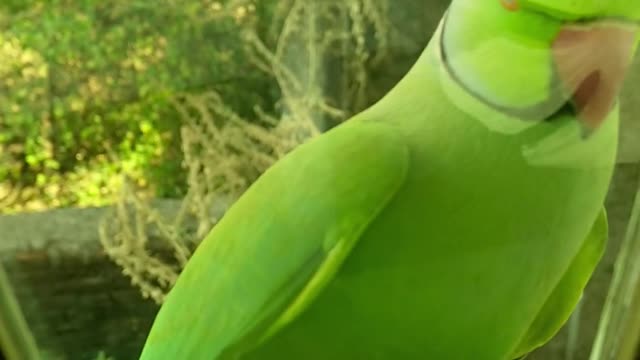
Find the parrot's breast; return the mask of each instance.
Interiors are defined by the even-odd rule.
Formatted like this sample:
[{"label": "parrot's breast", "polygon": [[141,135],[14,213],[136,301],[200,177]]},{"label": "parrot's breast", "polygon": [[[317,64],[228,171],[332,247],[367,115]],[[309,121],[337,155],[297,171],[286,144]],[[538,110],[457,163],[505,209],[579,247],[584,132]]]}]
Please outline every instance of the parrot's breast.
[{"label": "parrot's breast", "polygon": [[[616,118],[609,121],[611,128],[602,130],[585,145],[593,162],[578,162],[567,157],[563,162],[542,160],[553,158],[552,147],[564,145],[553,138],[563,128],[557,124],[544,123],[515,133],[496,132],[479,122],[455,101],[439,80],[440,69],[433,67],[435,55],[428,49],[411,72],[388,97],[363,115],[366,121],[390,121],[405,133],[410,150],[410,167],[406,182],[391,202],[367,229],[335,278],[312,305],[298,318],[250,357],[255,359],[282,358],[327,359],[451,359],[506,360],[577,253],[601,209],[612,173],[616,147]],[[416,91],[426,79],[433,79],[432,86]],[[552,143],[535,151],[535,144]]]}]

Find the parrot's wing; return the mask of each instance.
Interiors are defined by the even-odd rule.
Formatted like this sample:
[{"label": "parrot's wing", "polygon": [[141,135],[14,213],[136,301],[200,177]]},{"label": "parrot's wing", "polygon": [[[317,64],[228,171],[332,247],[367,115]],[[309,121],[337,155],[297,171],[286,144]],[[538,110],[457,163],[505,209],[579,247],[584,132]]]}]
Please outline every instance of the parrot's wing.
[{"label": "parrot's wing", "polygon": [[300,313],[332,278],[363,232],[394,196],[404,182],[409,162],[409,150],[398,131],[393,126],[373,121],[362,121],[354,119],[297,148],[263,174],[230,209],[198,248],[167,298],[156,319],[140,359],[195,359],[232,358],[260,342]]},{"label": "parrot's wing", "polygon": [[567,320],[576,306],[591,275],[603,255],[608,237],[608,227],[606,213],[603,209],[593,225],[591,230],[578,253],[548,299],[516,349],[513,358],[526,354],[549,341],[560,329]]}]

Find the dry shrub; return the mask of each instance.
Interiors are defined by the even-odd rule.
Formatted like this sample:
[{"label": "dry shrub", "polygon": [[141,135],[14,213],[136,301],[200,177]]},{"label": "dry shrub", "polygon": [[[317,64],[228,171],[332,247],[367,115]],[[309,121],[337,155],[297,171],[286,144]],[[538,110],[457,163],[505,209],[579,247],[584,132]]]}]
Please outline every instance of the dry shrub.
[{"label": "dry shrub", "polygon": [[[269,34],[258,34],[255,29],[247,29],[245,36],[247,53],[258,68],[272,75],[282,94],[277,106],[282,112],[277,118],[256,107],[254,119],[243,118],[226,104],[220,95],[211,91],[200,94],[184,94],[173,100],[182,122],[181,134],[184,163],[189,189],[176,214],[164,215],[147,199],[143,199],[125,179],[122,193],[112,211],[104,220],[100,229],[101,240],[106,252],[141,291],[143,295],[161,303],[200,240],[210,231],[225,211],[261,173],[296,146],[366,106],[365,91],[367,84],[366,65],[380,60],[387,51],[387,0],[327,0],[323,1],[287,0],[277,3],[270,33],[274,44],[269,46]],[[233,1],[218,13],[233,17],[255,11],[255,5],[247,1]]]}]

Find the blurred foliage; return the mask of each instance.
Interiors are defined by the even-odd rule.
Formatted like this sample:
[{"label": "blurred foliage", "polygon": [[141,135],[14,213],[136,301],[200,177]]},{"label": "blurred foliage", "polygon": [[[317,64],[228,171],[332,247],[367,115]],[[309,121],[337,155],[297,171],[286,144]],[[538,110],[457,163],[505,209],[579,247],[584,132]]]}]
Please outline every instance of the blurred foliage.
[{"label": "blurred foliage", "polygon": [[[402,1],[404,6],[380,8],[385,2],[358,2],[323,13],[318,7],[334,6],[335,1],[190,0],[127,1],[117,0],[3,0],[0,4],[0,213],[68,206],[93,206],[112,202],[120,184],[118,175],[124,173],[151,197],[183,197],[188,190],[180,140],[181,118],[174,101],[185,94],[200,94],[213,91],[222,97],[226,105],[243,118],[255,119],[255,110],[278,117],[292,105],[280,99],[295,97],[307,102],[319,96],[308,91],[319,84],[319,91],[333,94],[324,103],[307,104],[312,111],[323,114],[329,109],[342,109],[343,113],[315,119],[323,130],[368,104],[388,90],[387,74],[394,82],[405,70],[431,33],[421,25],[408,31],[421,35],[404,36],[387,25],[391,13],[405,11],[415,20],[405,24],[426,24],[420,18],[440,17],[441,8],[416,16],[415,8],[424,8],[425,1]],[[288,76],[282,73],[275,82],[270,64],[275,59],[286,59],[285,65],[295,72],[307,71],[298,84],[283,84]],[[368,28],[356,29],[362,36],[355,42],[345,43],[336,29],[362,23],[361,18],[366,18],[369,28],[388,28],[389,32],[379,33]],[[333,54],[317,65],[303,47],[310,42],[318,45],[316,51]],[[407,60],[397,57],[391,62],[388,55],[391,44],[411,49]],[[305,28],[286,32],[311,17],[318,17],[313,22],[322,32],[320,36]],[[308,11],[297,12],[302,3],[312,5]],[[297,41],[287,41],[282,36],[296,37]],[[355,57],[361,61],[349,63]],[[283,94],[287,89],[294,94]]]},{"label": "blurred foliage", "polygon": [[[292,107],[281,99],[294,98],[304,102],[319,98],[309,90],[316,85],[320,92],[333,94],[326,101],[308,105],[312,112],[327,114],[326,110],[339,108],[342,112],[314,119],[324,130],[380,97],[405,72],[422,48],[448,0],[398,0],[400,6],[379,7],[386,2],[354,2],[324,13],[315,7],[334,7],[335,1],[182,0],[134,1],[112,0],[2,0],[0,4],[0,213],[68,206],[94,206],[113,202],[120,186],[119,174],[125,174],[150,197],[183,197],[188,191],[180,134],[182,120],[174,101],[188,94],[218,93],[227,106],[243,118],[259,121],[254,109],[277,118]],[[287,75],[282,73],[274,80],[271,62],[280,58],[294,72],[307,71],[298,84],[285,84]],[[362,34],[356,42],[345,42],[339,29],[363,23],[367,27],[353,30]],[[315,63],[304,48],[311,40],[325,56],[322,63]],[[312,17],[320,33],[304,28],[285,31]],[[404,29],[404,34],[386,23],[395,16]],[[309,11],[297,11],[303,2],[312,6]],[[385,32],[375,32],[372,28],[388,28]],[[287,41],[283,37],[293,36],[296,41]]]},{"label": "blurred foliage", "polygon": [[[125,173],[154,197],[178,197],[186,191],[185,176],[181,170],[182,154],[179,143],[179,119],[172,101],[175,94],[213,89],[222,94],[226,102],[242,114],[250,113],[255,104],[269,111],[278,95],[277,86],[246,57],[242,29],[259,18],[256,7],[249,2],[201,0],[182,1],[60,0],[38,1],[13,0],[0,3],[0,211],[5,212],[74,205],[100,205],[111,201],[113,193],[118,189],[117,174]],[[260,16],[267,21],[268,11]]]}]

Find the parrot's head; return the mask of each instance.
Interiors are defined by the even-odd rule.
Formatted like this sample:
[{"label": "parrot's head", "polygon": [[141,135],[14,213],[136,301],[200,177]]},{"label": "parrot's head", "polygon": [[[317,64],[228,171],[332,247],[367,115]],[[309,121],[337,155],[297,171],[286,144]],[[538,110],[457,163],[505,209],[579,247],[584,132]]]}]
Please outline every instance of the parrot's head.
[{"label": "parrot's head", "polygon": [[620,89],[638,43],[640,23],[640,0],[454,0],[443,23],[440,42],[442,56],[450,74],[467,91],[490,106],[525,120],[548,121],[569,115],[578,121],[585,133],[590,134],[597,130],[615,107]]}]

